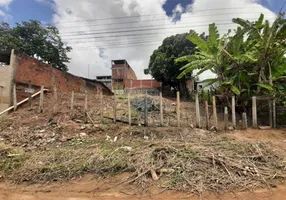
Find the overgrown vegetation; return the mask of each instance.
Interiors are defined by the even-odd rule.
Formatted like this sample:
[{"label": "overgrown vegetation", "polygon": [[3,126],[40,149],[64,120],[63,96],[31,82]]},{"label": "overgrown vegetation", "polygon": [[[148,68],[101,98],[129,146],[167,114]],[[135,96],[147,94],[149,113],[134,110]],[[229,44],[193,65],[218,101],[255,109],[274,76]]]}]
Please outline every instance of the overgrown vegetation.
[{"label": "overgrown vegetation", "polygon": [[268,187],[272,184],[274,180],[284,180],[285,165],[283,165],[283,158],[276,152],[272,150],[270,145],[262,143],[251,143],[239,142],[231,138],[199,133],[194,132],[191,136],[187,134],[174,135],[167,138],[157,139],[154,132],[154,139],[147,141],[136,137],[132,140],[121,140],[114,142],[107,140],[96,140],[91,142],[69,145],[65,145],[60,148],[50,148],[44,151],[37,150],[33,151],[26,151],[22,148],[17,149],[3,144],[0,145],[0,172],[5,179],[13,181],[17,183],[25,182],[32,183],[39,183],[53,181],[69,180],[75,177],[80,176],[86,173],[92,173],[98,176],[108,176],[125,172],[130,172],[130,176],[127,180],[122,180],[122,183],[133,183],[145,188],[149,186],[155,177],[152,175],[152,170],[159,179],[158,185],[165,188],[191,192],[200,194],[204,191],[222,192],[237,189],[249,189],[259,187]]},{"label": "overgrown vegetation", "polygon": [[182,72],[177,78],[181,78],[193,72],[193,70],[199,70],[197,76],[208,70],[212,71],[216,75],[215,79],[204,80],[210,84],[217,83],[217,88],[220,93],[226,96],[237,95],[243,102],[247,102],[253,95],[274,95],[277,97],[285,98],[285,93],[286,57],[285,59],[286,47],[286,24],[285,15],[280,13],[272,24],[268,20],[264,20],[264,16],[262,13],[257,21],[252,22],[239,18],[232,20],[239,26],[232,35],[231,31],[221,37],[215,24],[209,24],[209,33],[207,40],[203,40],[197,33],[193,32],[186,38],[197,45],[199,51],[194,54],[181,57],[176,60],[177,63],[184,62],[188,63],[181,68]]}]

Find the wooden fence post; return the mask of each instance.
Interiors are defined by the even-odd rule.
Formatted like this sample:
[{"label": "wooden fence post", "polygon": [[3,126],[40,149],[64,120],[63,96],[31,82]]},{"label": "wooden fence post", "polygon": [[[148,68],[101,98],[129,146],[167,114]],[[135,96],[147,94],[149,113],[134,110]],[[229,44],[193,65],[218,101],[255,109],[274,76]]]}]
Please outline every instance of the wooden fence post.
[{"label": "wooden fence post", "polygon": [[160,90],[160,120],[161,126],[165,125],[163,123],[163,104],[162,97],[162,93]]},{"label": "wooden fence post", "polygon": [[208,105],[208,101],[205,101],[205,106],[206,120],[206,128],[208,131],[210,127],[209,126],[209,112]]},{"label": "wooden fence post", "polygon": [[18,110],[17,109],[17,97],[16,84],[13,84],[13,101],[14,111]]},{"label": "wooden fence post", "polygon": [[248,128],[247,119],[247,115],[244,111],[242,114],[242,123],[243,129],[247,129]]},{"label": "wooden fence post", "polygon": [[256,97],[254,97],[256,96],[252,97],[252,115],[253,127],[256,128],[257,128],[258,124],[257,126],[257,110]]},{"label": "wooden fence post", "polygon": [[74,108],[74,98],[75,94],[73,89],[72,91],[71,100],[71,105],[70,108],[72,112]]},{"label": "wooden fence post", "polygon": [[116,118],[117,116],[116,117],[117,113],[117,103],[116,94],[114,94],[114,106],[113,110],[114,114],[114,120],[113,120],[115,124],[117,120]]},{"label": "wooden fence post", "polygon": [[104,107],[103,102],[103,93],[101,88],[100,93],[100,122],[103,123],[103,105]]},{"label": "wooden fence post", "polygon": [[0,85],[0,106],[2,104],[3,92],[3,90],[4,86]]},{"label": "wooden fence post", "polygon": [[29,91],[29,96],[28,99],[29,97],[28,102],[30,109],[32,106],[32,97],[31,88],[32,90],[31,85],[31,81],[29,81],[28,90],[29,88],[28,93]]},{"label": "wooden fence post", "polygon": [[201,128],[201,125],[200,112],[199,97],[198,93],[195,94],[195,98],[196,112],[196,126],[197,128]]},{"label": "wooden fence post", "polygon": [[228,129],[228,109],[226,106],[224,109],[224,130],[227,131]]},{"label": "wooden fence post", "polygon": [[236,118],[235,103],[235,96],[232,96],[232,125],[235,130],[236,128]]},{"label": "wooden fence post", "polygon": [[218,129],[218,121],[217,116],[216,101],[216,97],[214,96],[212,97],[213,105],[213,109],[214,123],[216,128]]},{"label": "wooden fence post", "polygon": [[148,115],[147,100],[147,90],[145,91],[144,106],[144,126],[147,127],[148,125]]},{"label": "wooden fence post", "polygon": [[177,91],[177,126],[180,127],[180,93],[181,92]]},{"label": "wooden fence post", "polygon": [[271,100],[268,101],[269,107],[269,123],[270,127],[274,128],[273,127],[273,114],[272,110],[273,106],[272,108],[272,104]]},{"label": "wooden fence post", "polygon": [[53,112],[56,113],[57,111],[57,107],[58,101],[57,103],[58,99],[57,92],[57,88],[55,85],[53,89],[54,97]]},{"label": "wooden fence post", "polygon": [[132,122],[131,119],[132,121],[131,116],[131,105],[130,98],[130,94],[128,91],[128,113],[129,125],[131,126]]},{"label": "wooden fence post", "polygon": [[44,85],[42,85],[41,88],[40,99],[39,108],[40,112],[43,112],[43,108],[44,94]]},{"label": "wooden fence post", "polygon": [[86,89],[85,91],[85,96],[84,109],[85,114],[86,113],[88,109],[88,94]]},{"label": "wooden fence post", "polygon": [[273,110],[272,108],[273,114],[273,128],[276,128],[276,100],[274,96],[273,103]]}]

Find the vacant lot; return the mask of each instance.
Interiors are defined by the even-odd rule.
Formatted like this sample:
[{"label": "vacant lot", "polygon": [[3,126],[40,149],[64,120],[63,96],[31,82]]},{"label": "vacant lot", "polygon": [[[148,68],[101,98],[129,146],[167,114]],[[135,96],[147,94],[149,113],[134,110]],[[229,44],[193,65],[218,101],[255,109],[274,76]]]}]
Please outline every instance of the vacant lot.
[{"label": "vacant lot", "polygon": [[[118,198],[125,199],[139,198],[139,196],[145,199],[151,195],[155,199],[181,198],[191,195],[193,199],[202,198],[215,199],[217,194],[228,199],[235,197],[229,192],[236,192],[237,197],[246,197],[243,199],[255,199],[249,191],[258,190],[257,194],[260,199],[267,198],[271,191],[276,191],[274,198],[278,199],[283,193],[286,167],[285,156],[286,130],[256,130],[238,131],[227,133],[218,133],[187,127],[183,128],[169,127],[152,127],[130,126],[120,123],[114,124],[109,120],[105,119],[102,125],[98,120],[98,105],[90,103],[90,111],[87,119],[79,104],[72,114],[68,108],[67,101],[62,100],[63,104],[59,108],[57,113],[53,113],[49,101],[45,101],[46,107],[45,113],[38,113],[37,104],[33,104],[32,108],[26,107],[1,119],[0,128],[0,158],[0,174],[2,182],[0,189],[1,193],[0,199],[19,199],[20,195],[24,199],[55,199],[62,195],[61,199],[87,199],[93,197],[104,199]],[[105,113],[113,112],[106,109]]]}]

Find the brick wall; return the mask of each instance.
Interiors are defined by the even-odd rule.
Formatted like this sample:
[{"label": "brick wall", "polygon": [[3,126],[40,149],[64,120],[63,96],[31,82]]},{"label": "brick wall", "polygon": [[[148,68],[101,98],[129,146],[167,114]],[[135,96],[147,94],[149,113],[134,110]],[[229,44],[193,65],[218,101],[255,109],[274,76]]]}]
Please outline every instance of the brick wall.
[{"label": "brick wall", "polygon": [[127,79],[124,81],[125,89],[138,89],[142,88],[146,89],[147,88],[160,88],[160,83],[155,80],[129,80]]},{"label": "brick wall", "polygon": [[48,89],[52,90],[55,83],[58,91],[71,92],[73,89],[76,92],[83,92],[87,89],[96,92],[102,89],[104,94],[111,94],[110,91],[103,87],[101,83],[90,82],[85,80],[80,77],[58,70],[54,68],[49,65],[30,57],[25,56],[21,55],[17,55],[16,60],[14,77],[14,81],[17,85],[17,100],[18,102],[28,97],[30,95],[27,93],[25,93],[25,89],[30,84],[35,91],[39,91],[40,86],[43,85]]},{"label": "brick wall", "polygon": [[136,74],[135,73],[132,68],[131,68],[127,62],[122,60],[120,63],[121,64],[112,64],[112,77],[113,83],[112,85],[114,89],[123,89],[127,86],[125,86],[125,81],[126,79],[131,80],[137,80]]}]

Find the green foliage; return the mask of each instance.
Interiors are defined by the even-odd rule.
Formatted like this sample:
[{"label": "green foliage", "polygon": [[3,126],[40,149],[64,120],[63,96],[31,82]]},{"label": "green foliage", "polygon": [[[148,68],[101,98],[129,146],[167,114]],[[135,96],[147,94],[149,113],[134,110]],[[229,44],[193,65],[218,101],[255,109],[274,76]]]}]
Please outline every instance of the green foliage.
[{"label": "green foliage", "polygon": [[198,46],[197,54],[185,56],[175,60],[180,63],[184,60],[185,64],[181,69],[182,71],[178,78],[182,78],[194,70],[198,70],[197,75],[209,70],[216,74],[217,78],[209,82],[212,83],[218,82],[218,91],[227,96],[236,95],[248,101],[252,95],[270,95],[283,96],[281,93],[285,95],[286,88],[284,83],[286,72],[285,56],[286,52],[286,22],[283,14],[280,14],[275,21],[271,24],[267,20],[265,21],[262,13],[258,20],[253,22],[239,18],[233,20],[233,22],[239,25],[234,34],[230,35],[230,31],[221,37],[218,33],[217,27],[213,24],[209,24],[209,33],[207,41],[203,41],[194,33],[190,33],[186,38]]},{"label": "green foliage", "polygon": [[67,71],[68,69],[65,63],[69,62],[71,58],[68,58],[67,53],[71,51],[71,47],[65,45],[62,41],[57,28],[49,25],[45,27],[39,21],[31,20],[27,22],[22,22],[22,24],[16,23],[15,27],[11,28],[8,23],[2,22],[0,24],[0,51],[15,49],[18,52],[38,59],[48,63],[54,67],[62,70]]},{"label": "green foliage", "polygon": [[[181,91],[182,96],[186,96],[186,80],[191,78],[191,71],[189,71],[189,76],[183,78],[178,81],[177,77],[180,73],[180,68],[189,62],[189,57],[196,51],[195,47],[197,47],[193,43],[186,39],[188,33],[183,34],[178,34],[174,36],[167,37],[162,44],[158,49],[154,51],[150,58],[149,67],[148,72],[158,81],[163,83],[163,85],[167,85]],[[175,62],[175,59],[181,57],[181,63]]]}]

